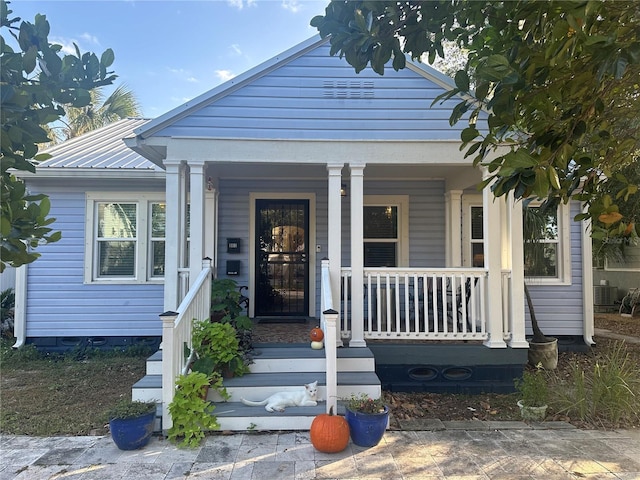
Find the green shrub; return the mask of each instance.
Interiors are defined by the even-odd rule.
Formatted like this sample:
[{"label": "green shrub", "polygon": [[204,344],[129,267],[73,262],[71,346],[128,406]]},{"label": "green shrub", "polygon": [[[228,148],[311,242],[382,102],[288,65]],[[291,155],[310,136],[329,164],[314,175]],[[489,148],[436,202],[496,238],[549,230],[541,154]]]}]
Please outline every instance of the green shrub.
[{"label": "green shrub", "polygon": [[219,429],[220,425],[213,413],[215,406],[206,400],[206,391],[210,384],[210,379],[205,373],[197,372],[192,372],[178,378],[176,382],[176,389],[174,398],[168,407],[174,425],[168,430],[168,439],[175,443],[179,442],[179,446],[197,447],[205,436],[205,431]]},{"label": "green shrub", "polygon": [[522,377],[514,379],[514,384],[516,389],[520,394],[523,405],[530,407],[540,407],[548,404],[549,394],[549,390],[547,380],[544,369],[540,366],[536,366],[534,370],[524,370]]}]

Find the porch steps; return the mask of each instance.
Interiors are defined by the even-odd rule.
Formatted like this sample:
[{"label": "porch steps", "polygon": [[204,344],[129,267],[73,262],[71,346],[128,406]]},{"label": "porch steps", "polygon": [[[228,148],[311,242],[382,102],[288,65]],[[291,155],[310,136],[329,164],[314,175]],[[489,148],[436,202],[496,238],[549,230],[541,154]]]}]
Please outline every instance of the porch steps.
[{"label": "porch steps", "polygon": [[[214,392],[210,391],[208,398],[216,405],[215,413],[222,430],[308,430],[315,415],[326,412],[326,382],[324,350],[314,350],[305,344],[257,344],[254,351],[254,363],[250,365],[250,373],[241,377],[225,379],[224,384],[231,397],[226,403]],[[381,395],[381,383],[375,372],[375,361],[372,352],[367,348],[345,348],[337,349],[338,363],[338,398],[344,398],[354,394],[366,393],[371,396],[376,397]],[[316,407],[287,407],[284,412],[266,412],[264,407],[249,407],[240,402],[241,397],[251,400],[260,401],[277,392],[298,390],[306,383],[310,383],[318,380],[318,397],[320,401]],[[133,400],[157,400],[161,398],[161,390],[162,378],[161,374],[162,352],[158,351],[147,360],[147,375],[133,386],[132,395]],[[339,412],[344,412],[340,405]]]}]

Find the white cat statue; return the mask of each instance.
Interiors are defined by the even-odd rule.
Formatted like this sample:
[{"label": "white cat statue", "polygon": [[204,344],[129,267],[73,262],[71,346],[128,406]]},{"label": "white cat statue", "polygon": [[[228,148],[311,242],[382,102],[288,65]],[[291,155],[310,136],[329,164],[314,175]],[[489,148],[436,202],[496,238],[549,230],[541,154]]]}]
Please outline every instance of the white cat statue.
[{"label": "white cat statue", "polygon": [[317,381],[304,385],[304,389],[300,391],[295,391],[279,392],[272,395],[262,401],[251,401],[241,398],[242,403],[249,406],[260,406],[264,405],[266,411],[271,412],[277,411],[282,412],[289,406],[317,406]]}]

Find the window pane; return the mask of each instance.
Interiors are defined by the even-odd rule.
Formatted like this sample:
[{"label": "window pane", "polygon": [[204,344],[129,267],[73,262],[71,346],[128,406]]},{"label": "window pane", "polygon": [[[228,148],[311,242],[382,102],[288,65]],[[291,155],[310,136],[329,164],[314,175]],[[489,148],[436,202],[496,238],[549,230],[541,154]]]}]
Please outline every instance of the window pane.
[{"label": "window pane", "polygon": [[483,211],[482,207],[471,207],[471,238],[475,240],[483,240]]},{"label": "window pane", "polygon": [[364,247],[364,267],[397,267],[396,252],[396,243],[385,243],[365,242]]},{"label": "window pane", "polygon": [[99,260],[98,271],[100,277],[107,277],[111,276],[118,277],[135,277],[135,242],[123,241],[100,241],[98,244],[98,262]]},{"label": "window pane", "polygon": [[483,243],[472,243],[472,267],[484,267],[484,253],[483,249],[484,247]]},{"label": "window pane", "polygon": [[109,203],[100,203],[98,206],[98,238],[136,238],[137,232],[137,205],[134,203],[127,204]]},{"label": "window pane", "polygon": [[152,276],[156,277],[157,276],[161,277],[164,276],[165,260],[165,241],[153,241],[152,244]]},{"label": "window pane", "polygon": [[165,238],[166,212],[165,204],[155,203],[152,206],[151,214],[152,220],[152,227],[151,236],[155,238]]},{"label": "window pane", "polygon": [[557,277],[557,244],[553,243],[524,243],[524,252],[525,276],[538,277]]},{"label": "window pane", "polygon": [[394,239],[398,237],[397,214],[397,207],[393,206],[368,206],[364,208],[364,215],[363,219],[364,225],[364,238],[381,238]]}]

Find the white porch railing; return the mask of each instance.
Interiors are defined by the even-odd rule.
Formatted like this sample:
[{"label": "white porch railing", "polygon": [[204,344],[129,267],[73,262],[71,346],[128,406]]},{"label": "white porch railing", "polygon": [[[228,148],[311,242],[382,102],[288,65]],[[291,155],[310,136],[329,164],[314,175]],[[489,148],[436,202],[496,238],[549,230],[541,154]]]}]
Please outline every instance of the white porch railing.
[{"label": "white porch railing", "polygon": [[335,415],[337,412],[337,341],[338,331],[337,327],[338,313],[334,308],[334,304],[331,287],[329,267],[329,259],[322,260],[321,275],[321,296],[322,318],[321,320],[324,332],[325,353],[326,367],[326,410],[328,414],[331,409]]},{"label": "white porch railing", "polygon": [[174,396],[176,379],[179,375],[187,373],[190,358],[185,358],[185,346],[192,347],[191,341],[193,321],[209,318],[210,314],[211,286],[211,261],[207,258],[203,263],[201,272],[192,284],[189,291],[181,302],[177,312],[166,312],[160,316],[163,320],[162,357],[162,394],[163,430],[168,430],[172,425],[172,420],[169,414],[168,407]]},{"label": "white porch railing", "polygon": [[[487,270],[479,268],[451,268],[433,269],[411,268],[364,268],[364,335],[365,339],[408,340],[484,340],[488,339],[485,295],[487,276]],[[342,291],[340,323],[341,336],[347,337],[351,336],[352,302],[356,300],[351,298],[351,268],[342,268]]]}]

